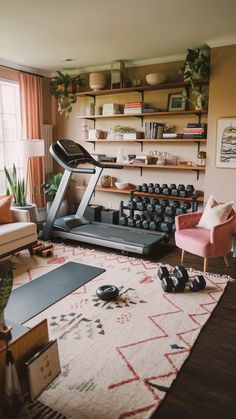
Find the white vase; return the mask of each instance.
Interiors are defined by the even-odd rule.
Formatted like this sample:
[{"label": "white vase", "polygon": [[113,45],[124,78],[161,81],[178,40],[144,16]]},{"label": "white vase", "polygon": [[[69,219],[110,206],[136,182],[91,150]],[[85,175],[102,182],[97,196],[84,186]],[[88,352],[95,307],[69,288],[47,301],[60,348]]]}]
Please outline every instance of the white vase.
[{"label": "white vase", "polygon": [[123,163],[124,159],[123,149],[121,148],[119,148],[116,162],[119,163]]}]

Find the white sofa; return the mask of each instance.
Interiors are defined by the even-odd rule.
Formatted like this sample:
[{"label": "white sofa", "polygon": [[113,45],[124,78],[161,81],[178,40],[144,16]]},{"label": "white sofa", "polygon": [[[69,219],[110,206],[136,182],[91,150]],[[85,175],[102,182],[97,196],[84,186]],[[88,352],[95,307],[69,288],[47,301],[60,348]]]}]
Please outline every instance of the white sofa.
[{"label": "white sofa", "polygon": [[36,224],[30,221],[30,216],[28,211],[21,209],[11,208],[11,210],[13,217],[16,222],[12,223],[4,224],[0,224],[0,258],[4,257],[8,255],[12,254],[25,248],[29,249],[30,253],[32,253],[32,248],[37,242],[37,228]]}]

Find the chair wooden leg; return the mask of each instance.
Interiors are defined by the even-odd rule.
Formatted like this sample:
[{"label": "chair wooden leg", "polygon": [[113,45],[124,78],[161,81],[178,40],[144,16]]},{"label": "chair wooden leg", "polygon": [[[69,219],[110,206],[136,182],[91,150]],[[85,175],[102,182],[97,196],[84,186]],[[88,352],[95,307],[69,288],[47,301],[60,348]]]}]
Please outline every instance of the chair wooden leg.
[{"label": "chair wooden leg", "polygon": [[228,269],[229,265],[229,264],[227,256],[223,256],[225,264]]},{"label": "chair wooden leg", "polygon": [[203,271],[206,272],[208,267],[208,258],[204,258],[204,267]]},{"label": "chair wooden leg", "polygon": [[182,250],[181,257],[181,266],[183,263],[185,254],[185,250]]}]

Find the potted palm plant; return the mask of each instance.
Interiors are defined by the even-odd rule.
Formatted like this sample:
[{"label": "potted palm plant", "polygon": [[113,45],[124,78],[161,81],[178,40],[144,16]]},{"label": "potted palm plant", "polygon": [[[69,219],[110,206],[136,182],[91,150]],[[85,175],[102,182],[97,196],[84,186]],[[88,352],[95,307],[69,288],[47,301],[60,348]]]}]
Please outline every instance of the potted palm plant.
[{"label": "potted palm plant", "polygon": [[184,65],[180,68],[179,73],[182,75],[184,82],[189,83],[191,88],[191,95],[188,88],[184,88],[182,94],[183,100],[186,100],[193,105],[195,109],[203,109],[207,108],[208,102],[208,87],[202,84],[203,81],[208,79],[210,75],[210,50],[207,46],[202,48],[188,49]]}]

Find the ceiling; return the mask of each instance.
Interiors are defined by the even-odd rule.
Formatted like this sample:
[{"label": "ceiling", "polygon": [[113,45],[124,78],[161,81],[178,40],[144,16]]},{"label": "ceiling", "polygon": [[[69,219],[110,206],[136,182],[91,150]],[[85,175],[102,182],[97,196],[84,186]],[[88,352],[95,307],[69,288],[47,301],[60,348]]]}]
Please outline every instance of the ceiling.
[{"label": "ceiling", "polygon": [[[51,74],[57,70],[81,68],[109,64],[115,60],[127,60],[134,63],[140,60],[146,60],[151,62],[168,60],[177,59],[180,55],[184,56],[187,49],[201,46],[207,43],[210,47],[232,44],[236,44],[236,0],[230,0],[65,0],[0,0],[0,64],[5,65],[27,67],[44,74]],[[64,61],[71,58],[73,61]]]}]

